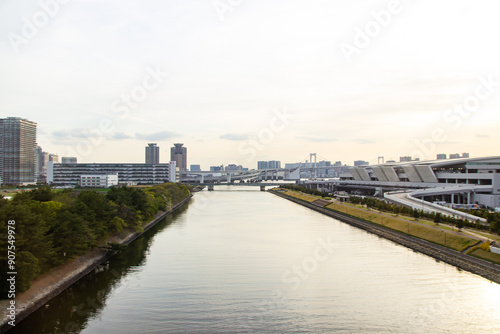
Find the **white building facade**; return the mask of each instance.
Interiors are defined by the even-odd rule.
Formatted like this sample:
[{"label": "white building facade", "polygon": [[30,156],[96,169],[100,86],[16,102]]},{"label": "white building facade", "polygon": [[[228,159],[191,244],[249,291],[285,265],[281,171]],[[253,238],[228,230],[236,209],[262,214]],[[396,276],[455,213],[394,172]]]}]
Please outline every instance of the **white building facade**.
[{"label": "white building facade", "polygon": [[113,186],[117,186],[119,182],[118,174],[90,174],[86,175],[80,175],[80,187],[101,188],[108,188]]},{"label": "white building facade", "polygon": [[87,182],[87,176],[102,176],[117,175],[119,182],[125,183],[145,185],[167,183],[176,183],[176,163],[173,161],[165,164],[146,164],[132,163],[128,164],[116,163],[88,163],[66,164],[49,162],[47,166],[47,183],[55,185],[79,185],[82,181],[82,175]]},{"label": "white building facade", "polygon": [[389,189],[427,189],[419,193],[428,200],[444,201],[452,205],[463,205],[480,204],[490,208],[500,207],[500,156],[478,158],[463,158],[427,161],[417,161],[349,167],[349,173],[340,174],[339,185],[380,188]]}]

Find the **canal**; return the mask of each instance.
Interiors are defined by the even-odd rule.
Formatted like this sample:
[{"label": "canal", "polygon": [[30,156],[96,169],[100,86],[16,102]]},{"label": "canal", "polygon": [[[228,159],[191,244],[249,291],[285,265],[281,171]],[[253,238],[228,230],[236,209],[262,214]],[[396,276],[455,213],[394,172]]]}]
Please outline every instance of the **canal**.
[{"label": "canal", "polygon": [[10,333],[267,333],[500,333],[500,286],[476,275],[466,272],[273,195],[244,187],[217,187],[213,192],[204,191],[196,194],[191,202],[146,233],[129,247],[16,326]]}]

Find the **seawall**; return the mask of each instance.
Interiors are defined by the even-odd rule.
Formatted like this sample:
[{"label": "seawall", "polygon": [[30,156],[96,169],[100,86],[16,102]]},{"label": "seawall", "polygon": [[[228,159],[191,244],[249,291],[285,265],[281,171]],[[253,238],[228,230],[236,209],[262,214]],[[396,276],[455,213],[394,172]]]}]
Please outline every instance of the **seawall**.
[{"label": "seawall", "polygon": [[273,194],[291,201],[326,215],[384,238],[429,256],[457,267],[463,270],[468,271],[488,279],[500,285],[500,266],[481,259],[476,258],[442,246],[396,231],[384,227],[367,221],[325,208],[311,204],[275,191],[268,191]]},{"label": "seawall", "polygon": [[[18,295],[16,299],[16,316],[15,323],[18,323],[75,283],[93,271],[100,265],[115,254],[99,248],[95,248],[84,255],[74,260],[73,261],[51,269],[48,273],[41,275],[53,281],[47,285],[40,283],[36,278],[30,289],[25,292]],[[155,218],[144,225],[142,232],[131,233],[116,242],[123,245],[128,245],[138,238],[167,216],[186,203],[194,196],[191,193],[186,199],[173,206],[171,210],[164,212],[160,212]],[[0,328],[0,333],[5,333],[13,327],[8,324],[9,319],[6,312],[9,304],[9,300],[3,300],[0,304],[1,319]]]}]

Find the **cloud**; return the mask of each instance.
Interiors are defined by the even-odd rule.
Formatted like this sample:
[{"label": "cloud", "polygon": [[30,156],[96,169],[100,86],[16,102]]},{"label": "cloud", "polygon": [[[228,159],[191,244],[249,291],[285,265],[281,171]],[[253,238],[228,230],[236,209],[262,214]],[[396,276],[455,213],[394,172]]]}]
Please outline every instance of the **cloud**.
[{"label": "cloud", "polygon": [[370,144],[375,143],[375,140],[371,139],[358,139],[353,141],[356,143],[361,144]]},{"label": "cloud", "polygon": [[54,142],[59,143],[63,142],[70,143],[74,143],[79,141],[100,138],[104,138],[117,141],[131,139],[143,140],[158,141],[166,140],[178,136],[176,133],[165,131],[147,134],[129,134],[124,132],[108,133],[103,133],[102,131],[82,128],[73,128],[75,129],[57,130],[52,132],[52,137]]},{"label": "cloud", "polygon": [[298,136],[295,138],[300,139],[302,139],[307,141],[321,143],[325,143],[338,141],[338,139],[336,138],[323,137],[307,136]]},{"label": "cloud", "polygon": [[134,137],[125,133],[119,132],[115,133],[111,136],[112,141],[113,140],[120,140],[133,139]]},{"label": "cloud", "polygon": [[165,140],[178,136],[178,134],[172,132],[166,131],[160,131],[162,132],[158,132],[149,134],[136,134],[136,139],[144,140],[159,141]]},{"label": "cloud", "polygon": [[221,135],[220,138],[223,139],[234,141],[241,141],[246,140],[248,139],[248,135],[244,134],[223,134],[225,135]]},{"label": "cloud", "polygon": [[92,133],[87,129],[79,128],[75,128],[73,129],[63,130],[59,130],[52,132],[52,135],[56,141],[69,141],[78,140],[88,138],[92,136]]}]

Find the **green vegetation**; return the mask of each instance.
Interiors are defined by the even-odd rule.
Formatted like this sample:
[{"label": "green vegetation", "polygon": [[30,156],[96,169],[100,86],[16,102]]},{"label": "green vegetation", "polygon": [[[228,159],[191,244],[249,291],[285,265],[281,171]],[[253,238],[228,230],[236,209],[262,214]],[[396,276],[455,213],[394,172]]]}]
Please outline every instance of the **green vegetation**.
[{"label": "green vegetation", "polygon": [[438,230],[429,226],[425,226],[421,224],[416,224],[406,220],[394,217],[385,216],[372,211],[368,211],[362,208],[358,208],[341,204],[332,203],[325,207],[351,216],[360,218],[382,226],[408,234],[422,239],[454,249],[459,251],[477,242],[477,240],[470,238]]},{"label": "green vegetation", "polygon": [[478,248],[471,252],[470,255],[489,261],[498,264],[500,264],[500,254],[498,254],[486,251],[480,248]]},{"label": "green vegetation", "polygon": [[[490,227],[473,222],[448,216],[443,216],[442,214],[433,212],[427,212],[387,203],[385,201],[373,198],[363,198],[355,196],[351,196],[349,201],[353,203],[365,205],[370,208],[376,209],[382,211],[413,217],[416,219],[425,218],[432,220],[437,224],[441,223],[441,222],[453,225],[460,229],[464,227],[469,227],[481,230],[486,230],[490,229],[498,233],[500,232],[500,214],[489,213],[486,217],[490,223]],[[477,216],[483,217],[483,215],[481,214]],[[475,214],[472,211],[471,214]]]},{"label": "green vegetation", "polygon": [[[334,203],[328,204],[325,208],[365,220],[395,230],[441,245],[460,251],[461,250],[476,243],[478,240],[446,232],[426,225],[435,225],[432,222],[422,221],[422,223],[416,224],[410,221],[411,217],[415,219],[421,215],[421,211],[413,210],[404,208],[408,216],[406,220],[402,218],[387,216],[365,208],[364,206],[360,205],[362,201],[356,201],[356,197],[353,203],[342,203],[344,204]],[[286,191],[284,194],[301,200],[310,203],[318,200],[318,197],[312,195],[301,193],[294,191]],[[368,201],[370,205],[365,201],[364,205],[369,206],[377,204],[381,207],[378,202],[386,203],[376,200],[372,202]]]},{"label": "green vegetation", "polygon": [[314,189],[308,189],[302,186],[290,185],[284,185],[280,187],[283,188],[288,189],[290,190],[304,193],[320,197],[325,197],[328,195],[324,193]]},{"label": "green vegetation", "polygon": [[303,194],[292,191],[286,191],[284,194],[310,203],[315,201],[319,199],[318,198],[307,194]]},{"label": "green vegetation", "polygon": [[[89,250],[98,246],[103,246],[109,235],[123,230],[142,231],[143,224],[151,220],[160,210],[165,211],[189,196],[189,188],[180,184],[164,184],[151,187],[141,188],[122,187],[112,188],[105,194],[90,190],[77,191],[69,189],[55,191],[47,186],[41,186],[30,191],[19,193],[11,200],[7,200],[0,196],[0,249],[7,250],[8,221],[15,220],[15,243],[17,279],[17,291],[24,291],[29,288],[33,279],[39,274],[76,256],[84,254]],[[0,259],[2,273],[7,271],[7,252],[1,252]],[[0,289],[2,297],[7,294],[3,283]],[[110,247],[119,250],[118,245]]]}]

